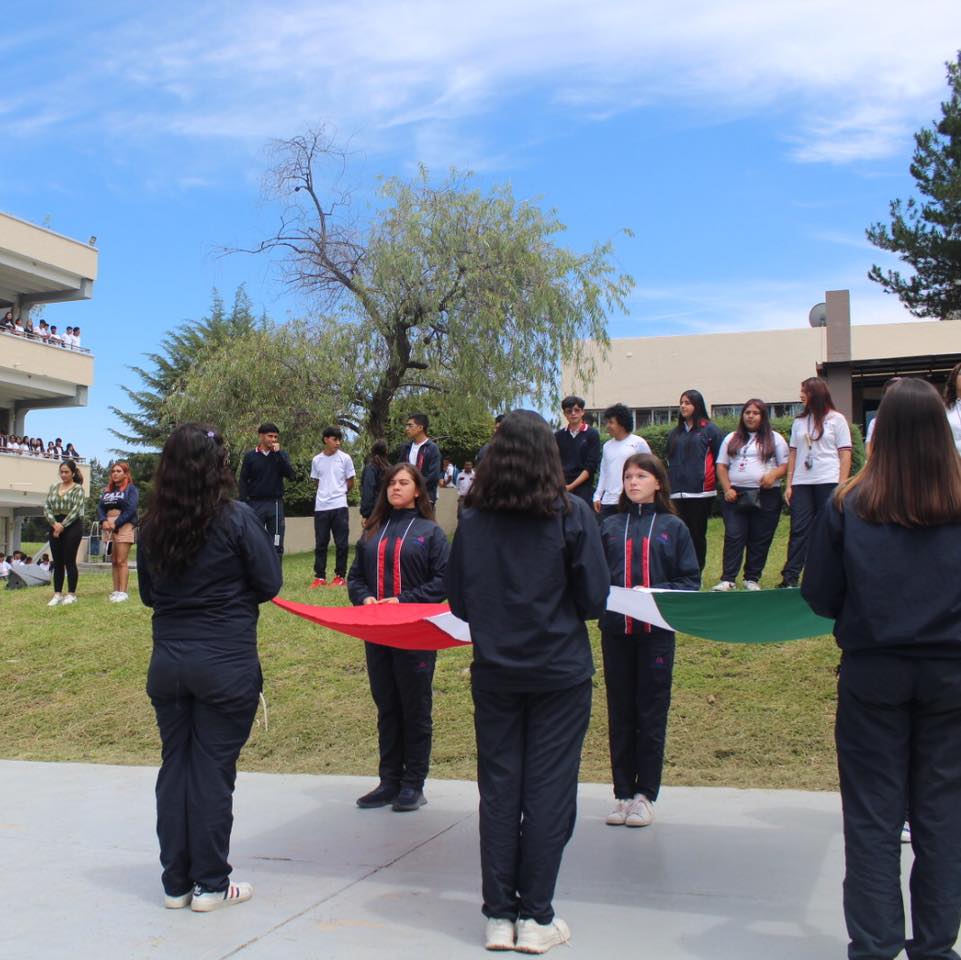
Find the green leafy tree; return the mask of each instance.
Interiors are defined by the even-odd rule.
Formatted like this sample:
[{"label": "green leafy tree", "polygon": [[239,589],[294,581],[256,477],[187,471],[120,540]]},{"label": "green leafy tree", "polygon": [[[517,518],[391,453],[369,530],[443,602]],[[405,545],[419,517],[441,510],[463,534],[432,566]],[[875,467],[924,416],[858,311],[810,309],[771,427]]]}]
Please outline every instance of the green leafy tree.
[{"label": "green leafy tree", "polygon": [[243,286],[237,289],[231,312],[227,313],[221,298],[215,289],[210,314],[199,321],[184,323],[166,335],[158,352],[145,355],[151,367],[136,366],[129,368],[139,376],[143,384],[140,389],[122,387],[133,405],[131,410],[110,408],[122,423],[124,429],[111,431],[120,441],[134,448],[157,450],[162,446],[175,423],[169,401],[183,389],[185,382],[198,363],[226,342],[249,333],[265,322],[254,317],[251,302]]},{"label": "green leafy tree", "polygon": [[362,230],[348,217],[349,196],[320,184],[324,164],[333,161],[342,170],[342,159],[322,130],[279,143],[281,162],[274,172],[273,189],[287,204],[278,231],[252,251],[279,253],[287,282],[316,299],[334,315],[322,332],[325,346],[337,328],[349,362],[345,381],[334,391],[344,405],[338,414],[342,422],[355,425],[368,440],[388,433],[393,402],[422,394],[467,395],[490,411],[526,398],[536,406],[555,399],[562,362],[570,361],[585,379],[593,373],[593,363],[581,349],[584,338],[607,344],[606,313],[622,309],[634,280],[616,270],[611,243],[599,245],[586,254],[573,253],[557,243],[565,228],[553,211],[545,212],[531,202],[516,200],[506,184],[483,193],[455,171],[435,186],[424,169],[411,183],[394,178],[382,182],[379,206]]},{"label": "green leafy tree", "polygon": [[896,271],[873,266],[868,275],[888,292],[896,294],[911,313],[917,316],[945,319],[961,318],[961,55],[959,51],[956,61],[946,63],[950,97],[941,104],[942,119],[932,128],[922,128],[915,136],[916,145],[910,170],[922,199],[895,200],[890,204],[891,226],[877,223],[866,230],[868,239],[878,247],[897,254],[914,272],[906,278]]}]

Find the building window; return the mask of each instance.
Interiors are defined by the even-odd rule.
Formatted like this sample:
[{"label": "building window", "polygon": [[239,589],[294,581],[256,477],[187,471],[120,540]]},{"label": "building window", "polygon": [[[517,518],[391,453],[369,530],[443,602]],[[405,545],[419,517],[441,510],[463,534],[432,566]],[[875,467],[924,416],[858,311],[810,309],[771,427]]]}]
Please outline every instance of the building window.
[{"label": "building window", "polygon": [[656,425],[672,423],[677,417],[677,406],[669,406],[667,407],[660,407],[638,408],[635,411],[635,421],[638,428],[650,425]]},{"label": "building window", "polygon": [[[804,407],[800,402],[795,402],[768,403],[768,410],[770,418],[793,417],[799,414]],[[712,406],[712,419],[727,418],[738,419],[743,405],[720,404]]]},{"label": "building window", "polygon": [[769,405],[769,412],[771,417],[796,417],[803,411],[803,404],[797,401],[792,402],[774,403]]},{"label": "building window", "polygon": [[741,405],[736,405],[722,404],[722,405],[712,405],[711,415],[713,419],[726,418],[736,418],[740,415]]}]

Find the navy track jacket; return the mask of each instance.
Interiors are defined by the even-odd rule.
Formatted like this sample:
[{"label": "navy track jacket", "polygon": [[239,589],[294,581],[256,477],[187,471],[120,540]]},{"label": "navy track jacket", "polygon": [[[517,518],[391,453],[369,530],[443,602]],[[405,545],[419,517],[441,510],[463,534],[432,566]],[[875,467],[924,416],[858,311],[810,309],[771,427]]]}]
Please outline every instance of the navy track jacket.
[{"label": "navy track jacket", "polygon": [[138,584],[142,603],[153,608],[153,636],[155,641],[188,641],[202,643],[213,641],[255,645],[259,605],[276,596],[283,584],[279,558],[263,525],[251,508],[241,502],[228,502],[210,525],[206,541],[191,564],[175,575],[156,580],[151,571],[149,553],[142,545],[138,553]]},{"label": "navy track jacket", "polygon": [[452,613],[469,623],[473,645],[472,683],[479,689],[516,691],[520,692],[569,688],[593,676],[594,668],[585,620],[598,618],[605,608],[610,583],[596,520],[591,508],[577,497],[568,497],[571,512],[564,514],[559,506],[554,517],[544,518],[517,513],[464,509],[455,535],[447,577],[447,591]]},{"label": "navy track jacket", "polygon": [[[600,529],[612,585],[627,587],[643,586],[656,588],[697,591],[700,587],[700,569],[690,533],[682,520],[674,514],[656,511],[654,504],[631,505],[629,511],[606,517]],[[639,624],[629,617],[614,612],[605,612],[599,624],[605,632],[624,634],[651,632],[650,624]]]},{"label": "navy track jacket", "polygon": [[[419,448],[416,466],[423,476],[432,503],[437,501],[437,489],[440,477],[442,461],[440,450],[435,442],[429,439]],[[408,463],[412,443],[408,442],[401,447],[398,463]]]},{"label": "navy track jacket", "polygon": [[701,420],[697,429],[688,430],[682,425],[677,426],[668,436],[667,455],[669,479],[672,495],[713,493],[717,490],[716,463],[723,437],[719,428],[709,420]]},{"label": "navy track jacket", "polygon": [[907,528],[894,524],[869,523],[856,515],[856,489],[846,497],[842,513],[831,499],[819,513],[811,533],[801,593],[813,610],[821,616],[836,619],[834,633],[839,647],[847,653],[880,652],[910,656],[961,657],[961,591],[958,578],[961,567],[961,522],[932,527]]},{"label": "navy track jacket", "polygon": [[357,543],[354,560],[347,577],[348,595],[353,605],[360,605],[369,597],[380,599],[396,597],[403,603],[438,603],[445,599],[444,581],[450,547],[443,530],[434,522],[423,517],[414,509],[392,510],[385,524],[368,539],[362,537]]}]

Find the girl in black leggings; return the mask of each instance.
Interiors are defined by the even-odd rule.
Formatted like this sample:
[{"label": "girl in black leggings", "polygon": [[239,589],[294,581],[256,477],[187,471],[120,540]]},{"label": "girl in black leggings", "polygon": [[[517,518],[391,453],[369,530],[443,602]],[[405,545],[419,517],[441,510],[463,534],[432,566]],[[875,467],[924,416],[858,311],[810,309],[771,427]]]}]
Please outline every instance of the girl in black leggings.
[{"label": "girl in black leggings", "polygon": [[[47,606],[75,604],[78,575],[76,557],[82,535],[82,517],[84,501],[83,478],[74,460],[65,460],[59,467],[60,481],[50,487],[44,507],[44,515],[51,528],[50,541],[53,570],[54,594]],[[67,594],[62,594],[65,572],[67,579]]]}]

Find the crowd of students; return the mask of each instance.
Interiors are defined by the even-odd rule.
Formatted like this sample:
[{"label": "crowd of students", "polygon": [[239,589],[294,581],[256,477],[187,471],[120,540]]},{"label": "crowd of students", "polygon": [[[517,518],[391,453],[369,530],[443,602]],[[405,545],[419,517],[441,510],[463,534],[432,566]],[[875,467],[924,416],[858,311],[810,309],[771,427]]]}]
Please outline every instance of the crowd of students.
[{"label": "crowd of students", "polygon": [[[674,652],[674,634],[604,610],[611,585],[697,590],[703,561],[678,503],[706,490],[715,464],[727,510],[749,492],[825,484],[818,442],[834,446],[839,481],[815,512],[804,550],[810,569],[801,590],[816,611],[833,619],[842,657],[837,725],[847,872],[843,899],[853,957],[893,957],[905,944],[898,875],[901,821],[910,806],[914,828],[911,956],[950,958],[961,918],[961,764],[955,756],[961,725],[961,596],[953,579],[961,543],[961,463],[941,401],[928,383],[908,379],[893,384],[882,401],[870,460],[854,479],[840,477],[844,430],[829,424],[830,399],[817,383],[804,382],[805,409],[786,449],[764,431],[766,409],[758,399],[745,403],[736,431],[717,439],[693,391],[686,391],[672,450],[683,466],[675,492],[668,467],[648,452],[627,451],[620,466],[617,511],[596,510],[571,451],[596,451],[572,404],[563,448],[539,414],[517,410],[505,417],[476,470],[451,547],[433,519],[431,491],[409,448],[403,462],[386,467],[346,580],[352,602],[366,605],[449,600],[452,612],[470,625],[480,808],[481,883],[487,949],[540,953],[570,939],[570,928],[554,914],[553,893],[564,847],[574,828],[579,757],[590,714],[593,666],[585,621],[601,618],[614,800],[607,824],[639,828],[652,823],[661,774]],[[157,794],[165,904],[205,911],[250,899],[251,884],[231,882],[227,854],[236,759],[252,723],[261,676],[256,657],[256,607],[280,587],[279,557],[256,514],[229,500],[226,453],[216,430],[188,424],[167,441],[158,473],[158,504],[148,515],[142,551],[141,594],[154,608],[154,652],[148,685],[164,744]],[[431,738],[431,683],[435,656],[368,645],[368,673],[377,712],[380,759],[378,783],[356,805],[411,813],[423,805]],[[231,616],[215,623],[212,600],[229,587]],[[726,563],[741,563],[735,536]]]},{"label": "crowd of students", "polygon": [[65,446],[60,437],[46,443],[39,437],[20,436],[0,431],[0,453],[32,456],[40,458],[59,460],[72,459],[78,461],[82,459],[73,444],[68,442]]},{"label": "crowd of students", "polygon": [[57,325],[50,325],[42,319],[35,325],[29,317],[25,320],[20,317],[14,317],[12,311],[7,311],[0,322],[0,332],[33,340],[37,340],[51,345],[74,350],[81,350],[81,332],[79,326],[67,326],[62,334],[58,330]]}]

